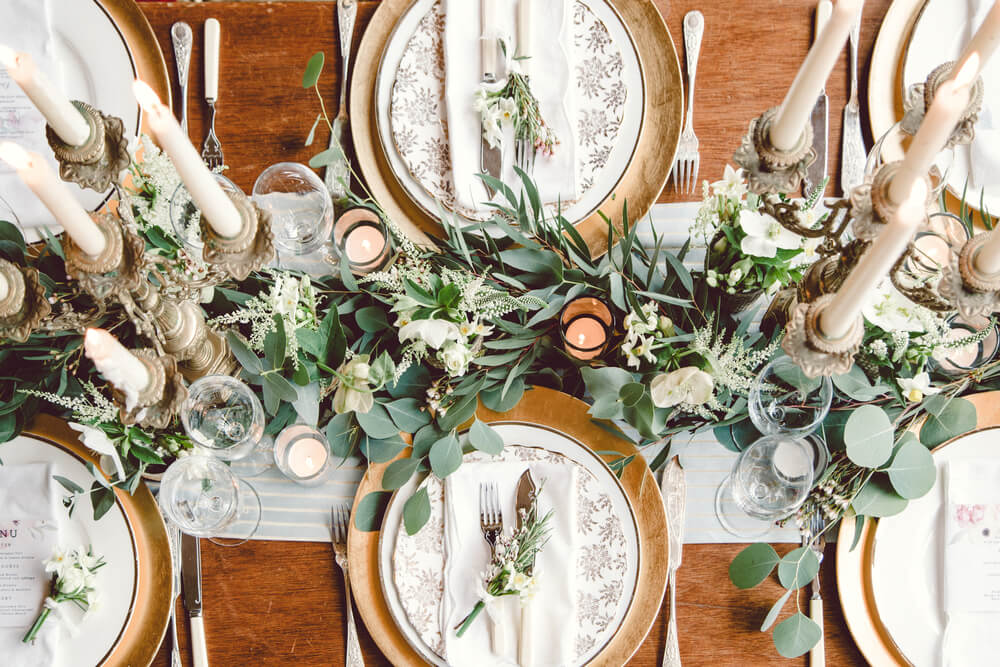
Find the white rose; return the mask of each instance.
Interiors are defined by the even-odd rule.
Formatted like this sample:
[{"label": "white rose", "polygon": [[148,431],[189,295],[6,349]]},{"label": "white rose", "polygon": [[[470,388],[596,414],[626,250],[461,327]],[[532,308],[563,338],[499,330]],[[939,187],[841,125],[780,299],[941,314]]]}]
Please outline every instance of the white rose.
[{"label": "white rose", "polygon": [[473,357],[473,353],[466,345],[456,342],[448,342],[440,352],[439,357],[449,374],[454,377],[460,376],[465,374]]},{"label": "white rose", "polygon": [[655,406],[662,408],[671,407],[682,403],[690,405],[701,405],[711,398],[714,387],[714,382],[709,374],[693,366],[688,366],[669,373],[662,373],[654,378],[650,385],[651,397]]},{"label": "white rose", "polygon": [[413,339],[422,341],[434,349],[440,349],[447,340],[458,340],[461,336],[458,326],[454,323],[446,320],[434,319],[422,319],[410,322],[399,329],[399,342],[406,342]]},{"label": "white rose", "polygon": [[339,371],[346,379],[340,381],[334,395],[333,402],[334,411],[338,414],[351,411],[366,413],[371,410],[374,403],[374,396],[368,385],[368,379],[370,374],[369,355],[357,355],[341,367]]}]

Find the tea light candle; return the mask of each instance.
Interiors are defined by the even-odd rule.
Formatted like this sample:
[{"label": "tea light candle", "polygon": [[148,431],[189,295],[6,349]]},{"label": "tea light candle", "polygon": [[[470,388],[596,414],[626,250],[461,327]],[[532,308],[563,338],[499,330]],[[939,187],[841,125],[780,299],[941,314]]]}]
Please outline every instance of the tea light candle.
[{"label": "tea light candle", "polygon": [[329,445],[321,432],[302,423],[284,428],[275,440],[274,456],[278,468],[287,478],[304,485],[312,485],[320,483],[328,469],[330,461]]},{"label": "tea light candle", "polygon": [[168,108],[161,103],[155,92],[144,82],[136,80],[133,87],[137,101],[146,113],[150,130],[165,153],[169,156],[192,199],[201,211],[204,218],[216,233],[225,238],[234,238],[240,234],[243,223],[237,208],[223,190]]},{"label": "tea light candle", "polygon": [[606,349],[609,341],[613,319],[610,309],[601,300],[591,297],[578,297],[567,304],[560,315],[561,331],[566,352],[577,359],[587,361],[599,357]]},{"label": "tea light candle", "polygon": [[83,252],[93,257],[99,256],[105,250],[107,241],[103,233],[45,160],[40,155],[26,151],[20,146],[11,142],[1,142],[0,147],[0,158],[6,162],[17,171],[18,175],[43,203]]},{"label": "tea light candle", "polygon": [[335,222],[333,230],[334,241],[341,258],[346,261],[353,272],[360,275],[383,269],[388,263],[391,253],[391,242],[385,225],[376,213],[368,208],[358,207],[347,211]]},{"label": "tea light candle", "polygon": [[92,328],[86,330],[84,344],[85,355],[93,361],[98,371],[110,382],[126,396],[126,408],[130,410],[135,406],[139,395],[147,388],[151,380],[147,367],[112,335],[104,329]]},{"label": "tea light candle", "polygon": [[90,128],[88,123],[79,111],[37,67],[31,57],[25,53],[19,53],[4,45],[0,45],[0,61],[5,67],[8,73],[33,103],[62,141],[71,146],[82,146],[90,136]]}]

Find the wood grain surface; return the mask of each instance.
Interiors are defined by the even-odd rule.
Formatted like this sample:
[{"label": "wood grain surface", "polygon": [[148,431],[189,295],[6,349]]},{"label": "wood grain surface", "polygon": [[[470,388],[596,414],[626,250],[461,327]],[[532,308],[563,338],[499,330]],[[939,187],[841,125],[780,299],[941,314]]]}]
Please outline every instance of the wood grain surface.
[{"label": "wood grain surface", "polygon": [[[201,44],[203,20],[215,16],[223,24],[217,129],[234,181],[248,192],[262,169],[278,161],[306,161],[329,140],[321,129],[312,148],[302,146],[319,108],[314,94],[300,88],[301,73],[311,53],[324,49],[328,60],[321,87],[329,105],[336,107],[339,68],[333,2],[271,3],[207,3],[147,3],[142,6],[161,43],[172,73],[174,66],[168,31],[173,22],[183,20],[191,24],[196,35],[190,82],[190,132],[199,145],[204,134]],[[222,548],[203,541],[205,620],[211,664],[224,666],[319,665],[344,663],[343,584],[327,543],[252,542],[236,548]],[[701,145],[701,179],[715,180],[731,157],[752,116],[780,102],[811,42],[813,0],[760,0],[754,3],[729,0],[655,0],[683,54],[680,26],[685,12],[698,8],[705,14],[706,30],[698,71],[694,123]],[[806,658],[784,662],[774,650],[769,635],[757,632],[762,619],[782,589],[774,578],[752,591],[738,591],[728,582],[727,567],[742,545],[687,545],[678,579],[678,614],[681,654],[685,665],[739,665],[806,664]],[[831,546],[821,572],[826,610],[827,658],[831,666],[865,664],[851,639],[839,609]],[[840,116],[849,90],[846,53],[826,87],[830,98],[831,180],[838,182]],[[862,33],[861,63],[864,71],[879,25],[892,0],[867,0]],[[660,665],[665,636],[665,616],[659,621],[630,665]],[[362,626],[359,630],[368,665],[387,664]],[[178,603],[183,663],[191,664],[184,610]],[[355,44],[378,3],[361,1]],[[669,184],[659,201],[668,202],[698,198],[678,195]],[[159,667],[169,666],[169,640],[153,663]],[[863,70],[861,98],[864,114],[866,96]]]}]

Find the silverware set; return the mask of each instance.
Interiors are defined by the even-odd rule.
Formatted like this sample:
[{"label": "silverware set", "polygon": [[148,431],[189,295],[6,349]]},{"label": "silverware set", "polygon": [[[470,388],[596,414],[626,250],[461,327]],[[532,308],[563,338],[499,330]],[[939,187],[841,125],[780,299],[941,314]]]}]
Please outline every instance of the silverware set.
[{"label": "silverware set", "polygon": [[[813,550],[821,564],[823,559],[826,542],[824,534],[825,528],[825,521],[821,515],[815,513],[810,520],[808,534],[803,537],[803,546],[807,545]],[[810,618],[819,625],[825,636],[823,614],[823,603],[821,595],[820,575],[818,571],[810,586],[811,591],[810,604]],[[815,667],[825,667],[825,639],[822,635],[820,640],[810,651],[810,666]]]},{"label": "silverware set", "polygon": [[[221,32],[221,27],[218,19],[210,18],[204,22],[204,50],[205,100],[209,108],[208,129],[201,153],[202,159],[210,169],[216,170],[224,166],[224,156],[221,144],[216,133],[216,107],[219,97],[219,67]],[[171,27],[171,38],[175,55],[176,67],[181,100],[180,121],[183,130],[188,133],[188,111],[187,106],[189,73],[193,39],[193,31],[188,23],[178,22]]]},{"label": "silverware set", "polygon": [[496,485],[480,483],[480,523],[484,539],[489,545],[492,553],[495,549],[496,543],[503,530],[503,520],[499,498],[499,493]]},{"label": "silverware set", "polygon": [[350,516],[350,509],[347,505],[331,506],[331,532],[333,540],[332,545],[336,563],[342,571],[345,585],[345,590],[347,625],[346,667],[363,667],[364,663],[357,634],[352,602],[347,549],[347,539]]},{"label": "silverware set", "polygon": [[697,67],[705,25],[704,16],[700,11],[695,10],[686,14],[683,21],[686,61],[688,78],[687,105],[684,128],[679,142],[675,159],[668,177],[674,182],[676,190],[690,194],[695,191],[700,164],[699,142],[693,128],[693,112]]}]

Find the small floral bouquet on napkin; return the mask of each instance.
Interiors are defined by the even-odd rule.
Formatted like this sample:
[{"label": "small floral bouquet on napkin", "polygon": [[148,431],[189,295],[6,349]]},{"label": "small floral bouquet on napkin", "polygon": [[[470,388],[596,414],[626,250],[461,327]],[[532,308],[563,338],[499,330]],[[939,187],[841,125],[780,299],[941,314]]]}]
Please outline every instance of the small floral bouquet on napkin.
[{"label": "small floral bouquet on napkin", "polygon": [[25,643],[33,642],[44,623],[53,611],[66,623],[70,625],[71,631],[75,630],[75,626],[60,612],[59,605],[65,602],[71,602],[86,613],[97,601],[96,580],[96,572],[106,564],[102,556],[94,553],[92,546],[88,546],[85,551],[81,546],[69,553],[56,548],[52,556],[45,564],[45,571],[52,574],[49,596],[45,599],[43,608],[29,630],[21,640]]},{"label": "small floral bouquet on napkin", "polygon": [[517,594],[522,600],[529,600],[536,590],[536,576],[532,571],[538,552],[544,547],[550,535],[549,522],[555,511],[551,510],[539,519],[537,512],[537,502],[538,492],[536,491],[530,510],[526,511],[521,528],[509,533],[503,533],[497,538],[490,566],[484,574],[480,595],[481,599],[459,625],[456,634],[460,638],[491,600]]}]

